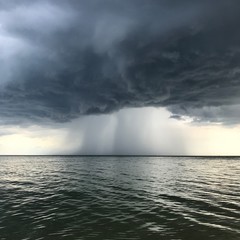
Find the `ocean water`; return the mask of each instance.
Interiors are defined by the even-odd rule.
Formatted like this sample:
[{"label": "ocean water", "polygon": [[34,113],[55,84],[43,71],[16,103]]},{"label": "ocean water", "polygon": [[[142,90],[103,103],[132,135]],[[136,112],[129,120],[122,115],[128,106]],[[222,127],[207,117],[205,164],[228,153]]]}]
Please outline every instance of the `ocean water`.
[{"label": "ocean water", "polygon": [[185,240],[240,240],[240,158],[212,158],[204,157],[200,158],[166,157],[59,157],[28,157],[24,156],[14,157],[2,157],[0,159],[0,239],[18,240],[63,239],[130,240],[140,239]]}]

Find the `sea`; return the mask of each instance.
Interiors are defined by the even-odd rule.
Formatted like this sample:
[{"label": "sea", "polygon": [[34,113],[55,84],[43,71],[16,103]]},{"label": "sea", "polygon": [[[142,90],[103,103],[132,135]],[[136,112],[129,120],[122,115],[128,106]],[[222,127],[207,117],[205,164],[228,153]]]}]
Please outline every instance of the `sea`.
[{"label": "sea", "polygon": [[0,156],[0,240],[7,240],[86,240],[90,239],[103,240],[194,240],[240,240],[240,158],[236,157],[171,157],[121,156]]}]

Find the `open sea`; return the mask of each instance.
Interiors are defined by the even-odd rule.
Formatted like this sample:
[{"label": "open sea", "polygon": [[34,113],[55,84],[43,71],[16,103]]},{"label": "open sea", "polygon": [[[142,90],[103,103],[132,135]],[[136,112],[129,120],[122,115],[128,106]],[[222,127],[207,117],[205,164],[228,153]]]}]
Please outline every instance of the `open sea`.
[{"label": "open sea", "polygon": [[87,239],[106,240],[193,240],[240,240],[240,158],[178,157],[113,157],[21,156],[9,157],[3,155],[0,159],[0,240],[46,240],[50,239],[83,240]]}]

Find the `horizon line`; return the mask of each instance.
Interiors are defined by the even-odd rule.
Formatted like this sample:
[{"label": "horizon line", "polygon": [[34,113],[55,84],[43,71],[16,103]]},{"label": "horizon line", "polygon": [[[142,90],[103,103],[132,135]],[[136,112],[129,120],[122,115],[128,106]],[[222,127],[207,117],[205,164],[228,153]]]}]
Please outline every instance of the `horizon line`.
[{"label": "horizon line", "polygon": [[0,157],[18,157],[16,156],[31,157],[189,157],[187,158],[194,157],[201,158],[205,157],[216,158],[240,158],[240,155],[174,155],[148,154],[0,154]]}]

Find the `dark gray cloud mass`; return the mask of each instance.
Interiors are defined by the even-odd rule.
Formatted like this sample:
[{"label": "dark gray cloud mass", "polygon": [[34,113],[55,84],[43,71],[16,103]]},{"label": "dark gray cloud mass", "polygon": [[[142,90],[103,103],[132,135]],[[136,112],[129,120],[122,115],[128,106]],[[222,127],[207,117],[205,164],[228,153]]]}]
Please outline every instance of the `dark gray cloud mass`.
[{"label": "dark gray cloud mass", "polygon": [[0,71],[1,75],[0,92],[0,115],[2,119],[15,120],[21,119],[67,121],[78,116],[89,114],[109,113],[126,107],[159,106],[167,107],[173,114],[175,118],[179,118],[183,115],[193,116],[197,120],[218,121],[226,123],[237,123],[240,116],[238,112],[240,100],[240,33],[239,29],[240,15],[240,4],[238,0],[197,0],[130,0],[70,0],[66,1],[60,0],[23,1],[5,0],[0,2]]}]

